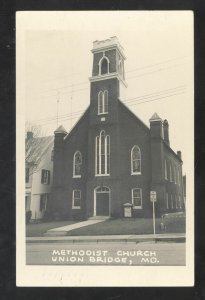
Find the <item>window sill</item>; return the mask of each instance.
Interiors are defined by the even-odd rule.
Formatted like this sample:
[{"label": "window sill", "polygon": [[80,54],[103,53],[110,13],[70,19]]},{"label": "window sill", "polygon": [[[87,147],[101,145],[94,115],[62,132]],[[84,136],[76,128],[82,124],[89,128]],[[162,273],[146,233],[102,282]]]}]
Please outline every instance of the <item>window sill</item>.
[{"label": "window sill", "polygon": [[108,112],[104,112],[102,113],[98,113],[98,115],[103,115],[108,114]]},{"label": "window sill", "polygon": [[81,175],[73,175],[72,179],[73,178],[81,178]]},{"label": "window sill", "polygon": [[110,176],[110,174],[95,174],[95,177],[101,177]]},{"label": "window sill", "polygon": [[142,209],[142,207],[133,207],[134,210]]},{"label": "window sill", "polygon": [[142,175],[141,172],[137,172],[139,173],[131,173],[131,175]]},{"label": "window sill", "polygon": [[72,209],[81,209],[81,207],[72,207]]}]

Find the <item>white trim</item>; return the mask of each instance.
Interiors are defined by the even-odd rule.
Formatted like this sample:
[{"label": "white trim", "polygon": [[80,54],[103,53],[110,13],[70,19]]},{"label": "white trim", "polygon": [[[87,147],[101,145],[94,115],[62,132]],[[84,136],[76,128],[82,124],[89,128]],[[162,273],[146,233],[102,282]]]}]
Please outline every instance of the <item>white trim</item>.
[{"label": "white trim", "polygon": [[[104,52],[107,51],[112,50],[114,49],[118,51],[121,56],[122,56],[124,60],[126,60],[126,56],[124,54],[121,49],[120,49],[118,44],[114,44],[111,46],[103,46],[96,49],[92,49],[91,52],[94,53],[101,53],[103,50]],[[122,47],[121,45],[120,47]]]},{"label": "white trim", "polygon": [[[81,191],[82,190],[76,189],[74,191],[73,189],[72,196],[72,209],[81,209],[81,200],[82,196]],[[80,201],[80,206],[74,206],[74,192],[76,191],[80,192],[80,199],[79,197]]]},{"label": "white trim", "polygon": [[169,202],[168,193],[166,193],[166,208],[169,209]]},{"label": "white trim", "polygon": [[[103,90],[99,91],[98,96],[98,115],[101,115],[108,114],[108,95],[109,95],[107,90],[101,91]],[[107,107],[107,111],[105,111],[105,94],[107,91],[107,105],[106,105]],[[101,105],[102,112],[100,112],[100,107]],[[102,99],[100,99],[100,97],[102,94]],[[100,103],[100,100],[102,100],[102,103]]]},{"label": "white trim", "polygon": [[[103,56],[102,57],[99,61],[98,63],[99,67],[99,76],[104,75],[110,74],[109,70],[110,62],[108,58],[105,54],[105,52],[103,52]],[[106,59],[108,64],[108,71],[107,69],[108,72],[104,74],[101,74],[102,61],[104,61],[102,60]]]},{"label": "white trim", "polygon": [[[133,209],[142,209],[142,189],[140,188],[134,187],[136,188],[132,188],[132,199]],[[134,206],[134,199],[133,194],[134,190],[139,190],[140,192],[141,205],[139,206]]]},{"label": "white trim", "polygon": [[167,162],[165,158],[165,180],[168,180],[167,171]]},{"label": "white trim", "polygon": [[[141,175],[142,174],[141,169],[141,151],[138,145],[134,145],[131,150],[131,175]],[[139,151],[140,157],[140,158],[136,160],[139,160],[140,162],[140,171],[134,172],[133,171],[133,151],[135,147],[137,147]]]},{"label": "white trim", "polygon": [[[97,186],[94,190],[94,204],[93,215],[95,218],[96,214],[96,193],[108,193],[109,195],[109,215],[107,216],[110,216],[110,201],[111,203],[110,198],[111,200],[110,195],[111,195],[110,188],[106,186]],[[107,188],[110,190],[108,191],[96,192],[98,188],[102,188],[103,187]]]},{"label": "white trim", "polygon": [[[108,136],[109,136],[109,143],[110,141],[110,136],[105,134],[105,130],[101,130],[99,136],[96,136],[95,141],[95,175],[96,177],[103,176],[110,176],[110,159],[108,163],[107,159],[107,154],[108,156],[107,149],[107,140]],[[104,131],[104,136],[105,140],[104,144],[105,150],[104,148],[105,156],[105,173],[101,173],[101,140],[102,134]],[[99,157],[99,173],[97,173],[97,163]],[[109,173],[107,173],[108,165],[109,162]],[[99,145],[97,148],[97,144],[99,140]],[[109,144],[109,152],[110,150],[110,142]],[[97,151],[98,148],[98,153]]]},{"label": "white trim", "polygon": [[182,204],[180,195],[178,196],[179,202],[179,208],[182,209]]},{"label": "white trim", "polygon": [[114,73],[104,74],[99,76],[99,75],[91,77],[89,77],[90,82],[95,82],[104,80],[116,78],[123,83],[123,84],[126,88],[128,86],[127,84],[121,76],[118,76],[120,75],[116,72],[112,72]]},{"label": "white trim", "polygon": [[175,205],[176,209],[180,208],[178,206],[178,199],[176,195],[175,196]]}]

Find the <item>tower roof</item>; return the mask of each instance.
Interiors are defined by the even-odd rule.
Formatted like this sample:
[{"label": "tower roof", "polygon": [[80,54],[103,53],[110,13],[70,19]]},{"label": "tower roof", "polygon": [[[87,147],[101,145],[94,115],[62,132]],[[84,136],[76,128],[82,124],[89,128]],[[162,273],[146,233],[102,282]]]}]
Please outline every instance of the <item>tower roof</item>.
[{"label": "tower roof", "polygon": [[59,133],[63,133],[67,134],[67,131],[65,129],[61,124],[54,132],[54,134]]},{"label": "tower roof", "polygon": [[150,122],[155,121],[162,121],[162,119],[158,116],[159,115],[155,112],[151,118],[149,120]]}]

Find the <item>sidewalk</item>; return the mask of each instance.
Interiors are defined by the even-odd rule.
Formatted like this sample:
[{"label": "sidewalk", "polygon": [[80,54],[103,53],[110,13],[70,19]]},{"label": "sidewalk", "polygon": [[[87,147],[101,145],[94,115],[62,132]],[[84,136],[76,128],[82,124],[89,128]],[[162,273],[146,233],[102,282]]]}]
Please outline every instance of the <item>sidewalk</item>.
[{"label": "sidewalk", "polygon": [[154,236],[153,234],[139,235],[114,235],[92,236],[55,236],[33,237],[27,237],[26,240],[27,243],[73,243],[71,244],[78,243],[108,243],[106,242],[113,243],[131,243],[146,242],[150,241],[155,242],[185,242],[186,240],[185,234],[177,233],[166,233],[162,234],[157,234]]},{"label": "sidewalk", "polygon": [[61,227],[54,228],[47,231],[44,235],[45,236],[66,236],[68,231],[69,231],[80,228],[91,225],[94,225],[101,222],[103,222],[107,219],[103,218],[105,219],[88,220],[71,224]]}]

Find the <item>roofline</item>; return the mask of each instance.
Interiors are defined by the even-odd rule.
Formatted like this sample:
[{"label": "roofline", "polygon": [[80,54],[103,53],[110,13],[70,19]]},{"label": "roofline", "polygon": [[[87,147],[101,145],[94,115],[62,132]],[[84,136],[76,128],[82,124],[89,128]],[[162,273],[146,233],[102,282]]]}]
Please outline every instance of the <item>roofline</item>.
[{"label": "roofline", "polygon": [[64,140],[69,136],[78,124],[85,115],[89,109],[90,107],[90,105],[89,105],[84,112],[75,123],[70,130],[66,135],[64,138]]},{"label": "roofline", "polygon": [[171,147],[162,139],[163,143],[172,154],[174,154],[175,157],[182,163],[183,163],[183,161]]},{"label": "roofline", "polygon": [[127,105],[118,98],[118,100],[120,103],[121,104],[128,110],[131,115],[132,113],[133,118],[134,117],[142,123],[143,126],[144,124],[145,129],[149,131],[150,133],[150,128],[137,116],[131,111]]}]

